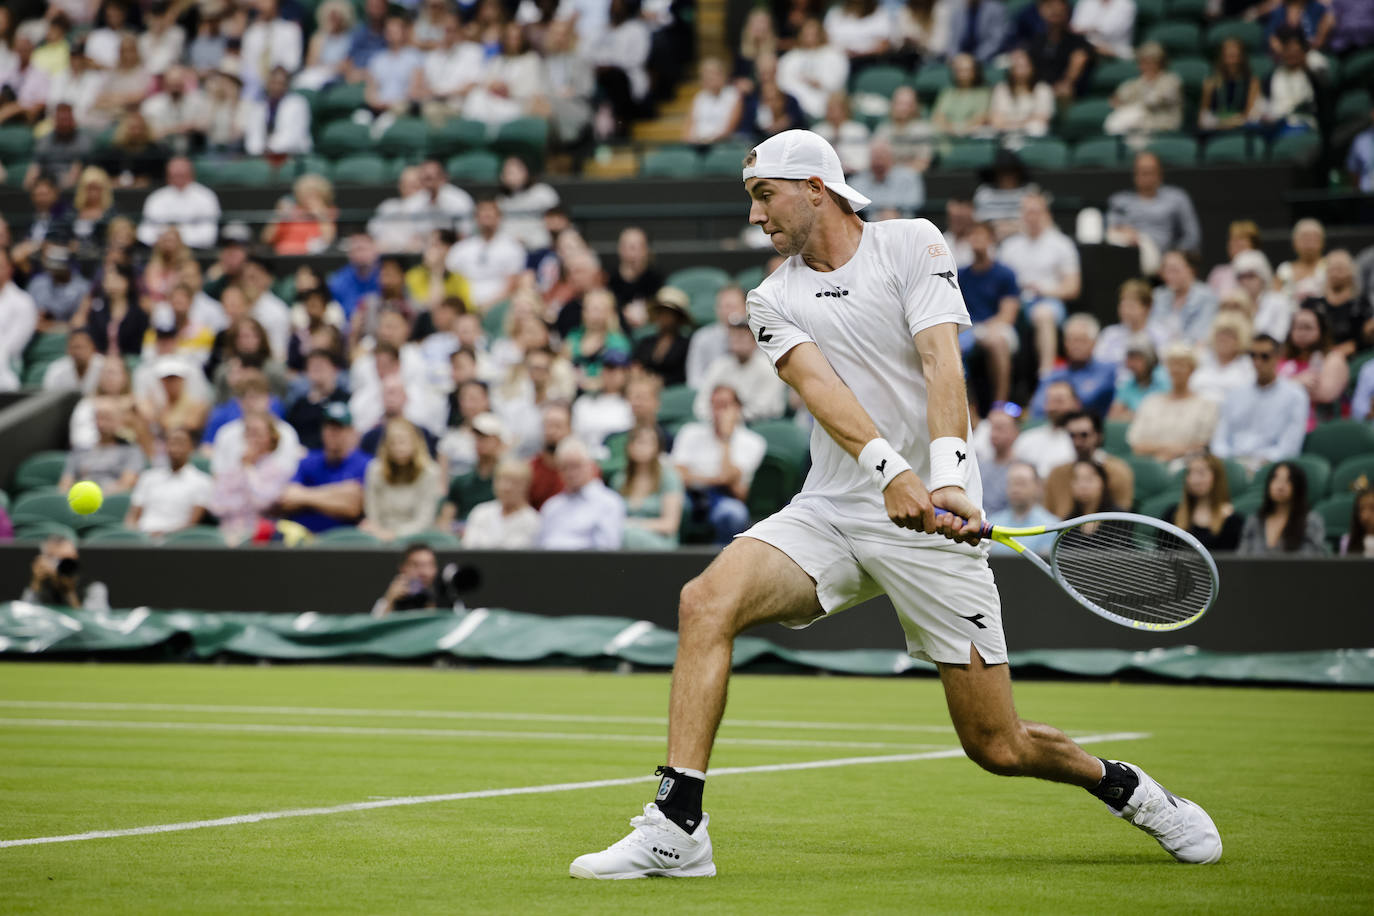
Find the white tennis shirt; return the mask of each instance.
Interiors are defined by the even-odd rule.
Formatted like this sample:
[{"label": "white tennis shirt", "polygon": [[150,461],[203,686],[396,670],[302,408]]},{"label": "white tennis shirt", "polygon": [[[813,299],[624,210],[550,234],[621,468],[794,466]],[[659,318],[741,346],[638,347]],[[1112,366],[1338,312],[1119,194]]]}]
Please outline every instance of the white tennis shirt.
[{"label": "white tennis shirt", "polygon": [[[904,457],[923,481],[930,480],[926,385],[914,334],[947,321],[962,329],[972,325],[957,283],[957,268],[940,231],[926,219],[865,223],[860,245],[849,261],[830,273],[811,270],[798,254],[789,258],[747,297],[749,321],[759,345],[774,364],[798,344],[814,342],[874,421],[879,432]],[[923,540],[949,545],[947,538],[897,529],[887,518],[882,496],[871,475],[817,424],[811,435],[812,468],[797,499],[826,499],[844,518],[836,521],[849,535]],[[976,458],[970,448],[967,492],[973,503],[981,505],[982,488]]]}]

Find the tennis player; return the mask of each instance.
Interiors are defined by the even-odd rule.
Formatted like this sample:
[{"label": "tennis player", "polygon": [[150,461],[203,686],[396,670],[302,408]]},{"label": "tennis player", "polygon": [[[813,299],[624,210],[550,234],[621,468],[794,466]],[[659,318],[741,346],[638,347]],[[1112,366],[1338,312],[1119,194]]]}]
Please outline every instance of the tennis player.
[{"label": "tennis player", "polygon": [[957,283],[957,268],[940,232],[926,219],[864,223],[855,213],[870,201],[845,184],[839,158],[824,138],[805,130],[788,130],[761,142],[745,160],[744,185],[752,200],[750,216],[787,260],[748,296],[749,323],[759,345],[818,422],[811,439],[812,470],[791,504],[737,537],[681,594],[678,650],[671,688],[667,758],[655,800],[631,821],[633,832],[606,850],[581,856],[570,865],[572,876],[602,879],[716,874],[702,798],[711,749],[724,710],[734,637],[754,625],[773,622],[799,628],[885,592],[899,614],[910,654],[936,663],[956,732],[969,758],[999,776],[1030,776],[1080,786],[1155,839],[1180,862],[1213,864],[1223,852],[1219,833],[1202,807],[1168,792],[1136,765],[1093,757],[1056,728],[1020,719],[1014,708],[998,592],[976,532],[981,520],[981,480],[973,453],[958,336],[971,322]]}]

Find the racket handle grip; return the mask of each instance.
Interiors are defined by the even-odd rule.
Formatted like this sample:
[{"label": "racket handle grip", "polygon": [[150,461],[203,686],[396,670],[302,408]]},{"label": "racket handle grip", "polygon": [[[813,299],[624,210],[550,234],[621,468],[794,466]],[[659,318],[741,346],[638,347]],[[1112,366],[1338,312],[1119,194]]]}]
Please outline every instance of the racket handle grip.
[{"label": "racket handle grip", "polygon": [[[994,525],[985,519],[981,524],[979,531],[979,538],[987,538],[991,536]],[[936,508],[935,513],[937,517],[941,516],[952,515],[948,511]],[[962,523],[966,523],[966,520],[955,516]]]}]

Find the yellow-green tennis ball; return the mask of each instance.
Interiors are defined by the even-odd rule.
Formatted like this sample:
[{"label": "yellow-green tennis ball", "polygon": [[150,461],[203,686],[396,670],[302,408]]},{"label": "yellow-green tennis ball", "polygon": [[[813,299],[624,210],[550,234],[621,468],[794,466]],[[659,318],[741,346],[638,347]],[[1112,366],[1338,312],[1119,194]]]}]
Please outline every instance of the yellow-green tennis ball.
[{"label": "yellow-green tennis ball", "polygon": [[103,502],[103,495],[99,486],[93,482],[88,480],[75,483],[70,489],[67,495],[68,502],[72,510],[77,514],[88,515],[97,511]]}]

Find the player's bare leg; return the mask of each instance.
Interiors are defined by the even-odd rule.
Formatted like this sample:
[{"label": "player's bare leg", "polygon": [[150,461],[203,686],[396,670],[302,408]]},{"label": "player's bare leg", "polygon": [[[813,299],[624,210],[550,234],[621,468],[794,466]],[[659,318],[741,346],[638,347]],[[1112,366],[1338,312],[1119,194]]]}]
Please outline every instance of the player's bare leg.
[{"label": "player's bare leg", "polygon": [[734,540],[701,574],[682,589],[679,612],[679,643],[670,696],[668,756],[655,802],[645,806],[644,815],[631,819],[633,832],[604,851],[578,857],[569,868],[573,877],[610,879],[652,876],[687,877],[715,875],[713,853],[707,828],[710,818],[700,810],[706,769],[725,705],[734,639],[740,632],[762,623],[816,616],[821,610],[812,579],[784,553],[763,541],[745,537]]},{"label": "player's bare leg", "polygon": [[1050,726],[1020,719],[1014,707],[1007,664],[986,665],[973,647],[968,665],[939,664],[939,669],[951,717],[961,744],[970,758],[984,768],[999,775],[1028,776],[1081,786],[1103,801],[1112,813],[1149,833],[1180,862],[1209,865],[1221,858],[1222,844],[1216,827],[1203,809],[1190,801],[1171,794],[1135,765],[1093,757],[1063,733]]}]

